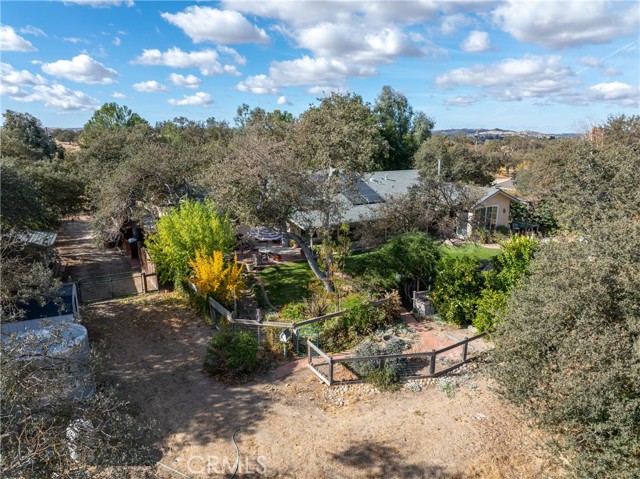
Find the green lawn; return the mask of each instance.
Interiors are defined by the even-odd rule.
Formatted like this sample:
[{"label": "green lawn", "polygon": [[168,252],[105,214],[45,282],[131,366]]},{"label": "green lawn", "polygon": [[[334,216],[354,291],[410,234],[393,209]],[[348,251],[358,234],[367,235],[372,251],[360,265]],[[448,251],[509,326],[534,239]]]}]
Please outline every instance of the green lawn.
[{"label": "green lawn", "polygon": [[279,307],[284,305],[293,301],[298,301],[310,294],[310,285],[316,277],[305,260],[296,262],[285,263],[272,267],[265,268],[258,273],[263,282],[270,301],[274,306]]},{"label": "green lawn", "polygon": [[473,244],[465,244],[461,246],[457,246],[441,245],[440,248],[441,254],[453,257],[469,256],[474,258],[483,263],[486,263],[499,254],[501,250],[499,249],[493,249],[480,246]]}]

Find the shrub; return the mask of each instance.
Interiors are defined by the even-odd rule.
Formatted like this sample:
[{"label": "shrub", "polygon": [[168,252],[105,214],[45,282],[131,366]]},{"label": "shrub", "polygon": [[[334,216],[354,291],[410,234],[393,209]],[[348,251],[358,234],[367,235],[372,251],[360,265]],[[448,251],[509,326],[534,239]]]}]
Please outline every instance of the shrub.
[{"label": "shrub", "polygon": [[306,313],[306,309],[305,304],[293,302],[285,305],[281,309],[279,315],[279,319],[284,321],[293,323],[301,321],[305,319]]},{"label": "shrub", "polygon": [[[385,360],[382,368],[379,361],[361,361],[350,363],[351,368],[361,376],[367,382],[377,387],[382,390],[397,390],[402,370],[406,367],[407,361],[403,359],[391,359]],[[399,354],[406,350],[409,344],[403,340],[399,339],[385,343],[380,343],[366,338],[354,351],[355,356],[372,356],[394,354]]]},{"label": "shrub", "polygon": [[253,371],[257,363],[258,351],[258,343],[255,337],[250,333],[245,331],[239,332],[233,332],[228,330],[217,333],[213,336],[209,343],[206,354],[204,367],[210,374],[219,376],[245,374]]},{"label": "shrub", "polygon": [[156,225],[157,233],[148,237],[145,244],[158,269],[158,273],[162,281],[173,281],[179,289],[182,285],[184,279],[190,272],[189,261],[195,259],[197,250],[206,255],[212,255],[214,251],[221,251],[225,254],[231,251],[236,241],[235,236],[235,230],[230,220],[226,216],[218,215],[215,203],[187,200],[159,219]]},{"label": "shrub", "polygon": [[342,350],[349,347],[360,337],[367,336],[382,327],[386,327],[396,321],[398,316],[392,316],[383,308],[374,306],[369,304],[369,299],[364,296],[358,295],[354,295],[344,300],[343,305],[345,313],[324,323],[321,335],[322,342],[331,350]]},{"label": "shrub", "polygon": [[476,304],[476,314],[472,324],[480,332],[491,330],[497,323],[504,311],[509,297],[509,293],[500,290],[496,290],[489,288],[485,288],[482,292]]},{"label": "shrub", "polygon": [[640,328],[640,291],[638,287],[640,266],[640,223],[629,218],[616,223],[603,223],[582,241],[570,240],[551,243],[540,248],[531,266],[530,275],[509,300],[504,320],[498,325],[493,356],[496,364],[493,372],[505,397],[526,408],[539,425],[551,431],[559,441],[563,455],[569,457],[572,476],[586,478],[598,477],[628,479],[640,477],[640,362],[638,332]]},{"label": "shrub", "polygon": [[193,268],[193,275],[189,278],[196,286],[201,294],[205,295],[209,294],[216,300],[225,305],[229,306],[232,302],[236,292],[242,290],[245,286],[241,275],[242,271],[242,266],[235,261],[232,263],[225,262],[221,251],[214,251],[210,256],[201,251],[197,251],[195,259],[189,261],[189,265]]},{"label": "shrub", "polygon": [[507,301],[513,290],[519,287],[522,280],[528,273],[530,263],[538,246],[538,241],[525,236],[514,236],[508,241],[501,244],[501,253],[493,261],[494,271],[485,274],[485,287],[476,303],[477,309],[473,324],[479,331],[486,331],[493,328],[505,311]]},{"label": "shrub", "polygon": [[471,324],[475,316],[475,307],[482,288],[482,277],[479,271],[479,261],[469,257],[446,257],[439,260],[434,289],[431,293],[433,303],[440,317],[447,322],[463,325]]}]

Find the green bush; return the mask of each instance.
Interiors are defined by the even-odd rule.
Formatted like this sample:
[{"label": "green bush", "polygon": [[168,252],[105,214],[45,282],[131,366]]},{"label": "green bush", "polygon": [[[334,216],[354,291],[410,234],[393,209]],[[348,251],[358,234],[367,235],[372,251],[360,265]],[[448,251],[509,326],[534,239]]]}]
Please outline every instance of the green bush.
[{"label": "green bush", "polygon": [[496,290],[489,288],[485,288],[478,299],[476,305],[476,314],[472,324],[480,332],[488,331],[494,328],[504,312],[509,297],[509,293],[500,290]]},{"label": "green bush", "polygon": [[377,307],[369,304],[369,299],[360,295],[353,295],[343,301],[344,314],[324,322],[321,337],[323,343],[330,351],[340,351],[352,346],[358,339],[371,334],[380,328],[390,325],[399,318],[390,314],[394,309]]},{"label": "green bush", "polygon": [[413,232],[394,237],[376,251],[350,257],[346,263],[346,272],[351,275],[356,276],[359,284],[363,290],[378,291],[404,290],[407,285],[414,287],[419,279],[422,288],[431,283],[435,275],[436,264],[440,256],[437,243],[423,233]]},{"label": "green bush", "polygon": [[477,309],[473,324],[479,331],[486,331],[493,328],[504,314],[509,296],[520,285],[523,278],[528,274],[530,263],[538,246],[537,240],[524,236],[514,236],[508,241],[501,244],[501,253],[493,259],[494,270],[485,274],[485,287],[476,303]]},{"label": "green bush", "polygon": [[258,343],[255,337],[249,332],[234,332],[228,330],[217,333],[213,336],[210,341],[207,349],[204,366],[205,370],[213,375],[220,376],[245,374],[252,372],[256,366],[258,354]]},{"label": "green bush", "polygon": [[365,381],[378,389],[382,391],[396,391],[400,389],[400,378],[396,372],[385,367],[384,369],[379,369],[369,372],[364,378]]},{"label": "green bush", "polygon": [[[392,354],[399,354],[405,351],[410,346],[407,342],[401,339],[397,339],[389,342],[383,343],[368,338],[364,340],[354,349],[354,356],[372,356]],[[379,361],[359,361],[350,364],[353,370],[362,376],[366,376],[373,371],[380,369]],[[400,373],[403,366],[407,362],[397,359],[386,360],[383,368],[391,370],[398,374]]]},{"label": "green bush", "polygon": [[560,454],[569,459],[571,477],[633,479],[640,477],[640,287],[640,222],[628,218],[616,223],[603,223],[582,241],[568,240],[550,243],[537,252],[528,278],[511,296],[504,319],[499,323],[495,337],[494,374],[504,396],[527,410],[539,425],[549,430],[561,447]]},{"label": "green bush", "polygon": [[476,302],[479,298],[483,283],[478,261],[469,257],[444,257],[439,262],[434,288],[431,293],[432,300],[438,314],[444,321],[460,325],[470,325],[475,317]]},{"label": "green bush", "polygon": [[282,321],[287,322],[293,323],[301,321],[305,319],[306,315],[306,309],[305,304],[301,303],[292,302],[287,304],[282,307],[279,313],[279,317]]}]

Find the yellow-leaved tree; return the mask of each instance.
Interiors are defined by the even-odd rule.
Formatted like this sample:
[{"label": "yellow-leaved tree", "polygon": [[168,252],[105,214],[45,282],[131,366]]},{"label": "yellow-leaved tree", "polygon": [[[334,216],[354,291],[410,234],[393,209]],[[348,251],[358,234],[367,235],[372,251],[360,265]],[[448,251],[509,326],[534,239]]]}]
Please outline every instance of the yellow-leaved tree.
[{"label": "yellow-leaved tree", "polygon": [[198,291],[204,295],[211,294],[213,298],[222,303],[228,305],[232,302],[236,291],[242,290],[245,286],[243,282],[241,274],[242,268],[235,260],[231,263],[225,262],[222,251],[214,251],[212,255],[208,255],[203,251],[197,251],[195,259],[189,261],[189,264],[193,270],[193,274],[189,279],[198,289]]}]

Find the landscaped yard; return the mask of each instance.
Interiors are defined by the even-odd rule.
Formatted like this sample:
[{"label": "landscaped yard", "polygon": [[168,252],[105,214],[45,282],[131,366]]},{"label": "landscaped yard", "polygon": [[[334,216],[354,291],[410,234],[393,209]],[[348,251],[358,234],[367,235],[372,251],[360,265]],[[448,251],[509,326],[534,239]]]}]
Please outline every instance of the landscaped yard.
[{"label": "landscaped yard", "polygon": [[159,464],[154,478],[172,479],[183,475],[193,478],[230,477],[236,460],[236,450],[231,439],[234,434],[240,451],[241,477],[253,475],[274,478],[328,477],[361,479],[426,478],[546,477],[549,469],[538,449],[541,438],[516,416],[514,408],[496,397],[481,373],[461,372],[454,391],[444,390],[437,384],[425,385],[418,393],[403,389],[396,393],[373,393],[369,385],[356,385],[340,389],[327,387],[305,369],[279,380],[268,374],[232,385],[220,382],[205,374],[202,369],[206,346],[213,330],[193,310],[186,301],[173,294],[160,293],[120,300],[92,304],[84,307],[83,317],[94,347],[107,354],[106,372],[145,421],[156,421],[160,433],[158,440]]},{"label": "landscaped yard", "polygon": [[310,285],[315,277],[306,261],[284,263],[276,266],[265,268],[259,272],[259,277],[263,281],[269,300],[274,306],[279,307],[283,306],[288,303],[299,300],[310,294]]},{"label": "landscaped yard", "polygon": [[[298,301],[310,294],[310,285],[316,279],[306,260],[281,264],[263,269],[258,273],[263,282],[270,301],[275,307],[280,307],[293,301]],[[440,254],[453,257],[470,256],[483,263],[487,263],[500,253],[500,249],[483,247],[473,244],[465,244],[461,246],[440,245]],[[379,258],[371,252],[357,252],[346,258],[345,273],[353,277],[357,277],[367,271],[379,268]]]}]

